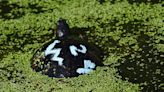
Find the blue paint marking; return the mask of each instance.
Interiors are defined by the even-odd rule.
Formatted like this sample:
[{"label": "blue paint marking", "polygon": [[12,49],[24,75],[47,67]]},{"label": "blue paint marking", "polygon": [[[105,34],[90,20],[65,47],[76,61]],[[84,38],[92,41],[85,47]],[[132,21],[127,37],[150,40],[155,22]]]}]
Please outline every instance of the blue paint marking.
[{"label": "blue paint marking", "polygon": [[84,68],[78,68],[76,71],[77,73],[82,74],[86,74],[92,71],[93,71],[93,69],[97,66],[95,64],[90,61],[92,60],[84,60]]}]

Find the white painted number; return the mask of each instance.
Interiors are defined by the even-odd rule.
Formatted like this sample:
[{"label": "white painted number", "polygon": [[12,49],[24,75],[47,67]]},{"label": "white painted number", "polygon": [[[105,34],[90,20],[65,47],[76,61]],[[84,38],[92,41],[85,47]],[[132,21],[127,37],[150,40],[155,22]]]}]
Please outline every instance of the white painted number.
[{"label": "white painted number", "polygon": [[[47,56],[47,55],[52,54],[54,56],[50,59],[54,61],[57,61],[59,65],[63,65],[63,61],[64,59],[60,57],[58,57],[60,53],[61,50],[61,48],[54,48],[55,45],[58,43],[60,43],[60,41],[58,40],[56,40],[46,48],[46,50],[45,50],[45,56]],[[54,48],[54,49],[53,48]]]},{"label": "white painted number", "polygon": [[[61,50],[61,48],[54,48],[55,45],[61,42],[58,40],[56,40],[48,46],[45,51],[45,56],[46,56],[50,54],[54,55],[53,56],[51,59],[51,60],[56,61],[57,61],[60,66],[64,65],[63,64],[63,61],[64,59],[60,57],[59,57]],[[91,72],[95,67],[96,66],[95,63],[92,63],[91,60],[84,60],[84,68],[79,68],[75,71],[80,74],[85,74]],[[78,56],[78,52],[84,53],[85,54],[87,50],[85,46],[84,45],[80,45],[80,47],[83,49],[79,49],[73,45],[72,44],[69,48],[72,55],[77,56]]]},{"label": "white painted number", "polygon": [[80,45],[80,47],[83,49],[79,49],[75,46],[73,45],[72,44],[69,48],[72,55],[74,56],[78,56],[78,52],[84,53],[85,54],[87,50],[85,46],[84,45]]},{"label": "white painted number", "polygon": [[[84,68],[79,68],[75,71],[80,74],[85,74],[90,72],[94,69],[96,65],[95,64],[90,61],[92,60],[84,60]],[[74,56],[78,56],[78,52],[80,52],[84,54],[88,51],[87,50],[85,46],[84,45],[80,45],[81,49],[79,49],[75,46],[73,45],[72,44],[69,48],[72,55]]]},{"label": "white painted number", "polygon": [[75,71],[80,74],[85,74],[90,72],[94,69],[96,65],[95,64],[90,61],[92,60],[84,60],[84,68],[79,68]]}]

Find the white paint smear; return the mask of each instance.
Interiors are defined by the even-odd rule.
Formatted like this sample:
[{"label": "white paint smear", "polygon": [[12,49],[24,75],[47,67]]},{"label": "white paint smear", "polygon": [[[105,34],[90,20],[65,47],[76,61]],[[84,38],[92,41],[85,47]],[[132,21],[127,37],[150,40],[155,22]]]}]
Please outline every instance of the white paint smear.
[{"label": "white paint smear", "polygon": [[91,69],[79,68],[76,70],[77,73],[82,74],[86,74],[94,70]]},{"label": "white paint smear", "polygon": [[80,45],[80,47],[83,49],[77,49],[79,53],[80,52],[85,54],[87,50],[85,46],[84,45]]},{"label": "white paint smear", "polygon": [[69,48],[72,55],[74,56],[78,56],[78,52],[84,53],[84,55],[87,51],[86,47],[84,45],[80,45],[80,47],[83,49],[79,49],[75,46],[73,45],[72,44]]},{"label": "white paint smear", "polygon": [[[60,66],[63,65],[63,60],[65,60],[63,58],[60,57],[58,57],[60,55],[60,52],[61,52],[61,48],[54,48],[54,47],[57,43],[60,43],[60,41],[59,40],[55,40],[52,44],[49,45],[48,47],[46,48],[46,50],[45,50],[45,56],[49,55],[49,54],[52,54],[53,56],[51,59],[52,61],[57,61]],[[54,48],[54,49],[53,49]]]},{"label": "white paint smear", "polygon": [[69,48],[72,55],[74,56],[78,56],[77,49],[78,48],[73,45],[72,44]]},{"label": "white paint smear", "polygon": [[78,68],[76,71],[77,73],[82,74],[86,74],[92,71],[94,70],[92,69],[94,69],[96,65],[95,64],[90,61],[92,60],[84,60],[84,68]]}]

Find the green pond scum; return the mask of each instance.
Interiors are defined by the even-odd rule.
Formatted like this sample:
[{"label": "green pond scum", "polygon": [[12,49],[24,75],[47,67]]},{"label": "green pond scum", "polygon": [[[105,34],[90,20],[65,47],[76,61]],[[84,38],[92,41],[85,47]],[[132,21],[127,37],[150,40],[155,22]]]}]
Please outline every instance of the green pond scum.
[{"label": "green pond scum", "polygon": [[[163,92],[164,90],[164,19],[164,0],[0,0],[0,92]],[[101,49],[103,58],[102,63],[107,66],[102,67],[98,67],[91,73],[71,78],[51,78],[40,73],[36,72],[31,69],[30,60],[33,56],[36,50],[42,46],[47,41],[55,37],[56,23],[60,17],[66,19],[72,32],[79,35],[85,37],[86,41],[95,45]]]}]

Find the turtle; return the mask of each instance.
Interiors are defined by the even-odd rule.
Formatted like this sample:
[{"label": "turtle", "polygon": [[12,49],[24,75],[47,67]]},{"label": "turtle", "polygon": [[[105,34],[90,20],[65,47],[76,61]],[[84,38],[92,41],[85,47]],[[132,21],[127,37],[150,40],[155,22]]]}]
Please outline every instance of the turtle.
[{"label": "turtle", "polygon": [[97,66],[103,66],[103,64],[101,61],[99,51],[97,48],[95,48],[85,41],[79,36],[79,38],[71,34],[71,31],[67,22],[66,19],[64,19],[60,18],[57,22],[57,25],[56,36],[49,41],[43,44],[43,46],[36,51],[31,59],[31,67],[34,71],[39,72],[43,74],[47,75],[50,77],[60,78],[69,77],[76,77],[80,75],[87,74],[96,69]]}]

